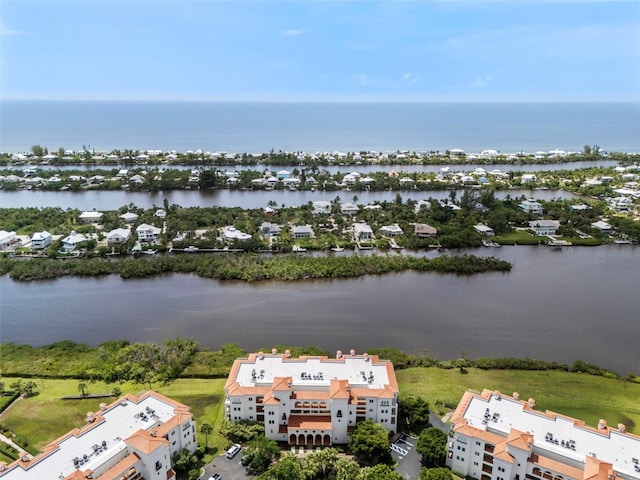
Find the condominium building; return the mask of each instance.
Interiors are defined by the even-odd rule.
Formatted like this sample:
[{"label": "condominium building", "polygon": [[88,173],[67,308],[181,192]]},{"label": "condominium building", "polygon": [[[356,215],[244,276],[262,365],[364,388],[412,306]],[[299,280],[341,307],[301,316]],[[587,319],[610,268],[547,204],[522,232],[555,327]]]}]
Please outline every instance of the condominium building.
[{"label": "condominium building", "polygon": [[9,464],[0,461],[0,478],[8,480],[82,480],[89,479],[112,480],[175,480],[176,476],[171,463],[171,456],[185,448],[192,452],[196,450],[196,424],[188,407],[158,393],[150,391],[137,396],[129,394],[109,405],[102,403],[98,412],[88,412],[85,426],[69,432],[43,448],[40,454],[34,457],[27,455]]},{"label": "condominium building", "polygon": [[548,411],[536,410],[534,399],[521,401],[517,392],[510,396],[487,390],[481,393],[469,391],[464,394],[451,419],[452,426],[449,434],[447,464],[453,471],[461,475],[481,480],[593,480],[640,479],[640,437],[626,432],[624,424],[618,424],[616,428],[609,428],[603,419],[594,427],[587,426],[583,421]]},{"label": "condominium building", "polygon": [[274,349],[271,354],[253,353],[247,358],[235,360],[225,386],[225,408],[226,418],[232,421],[249,420],[263,424],[268,438],[293,445],[326,446],[345,443],[358,422],[369,419],[382,425],[394,434],[397,429],[398,407],[398,388],[392,363],[374,355],[358,354],[353,349],[347,356],[338,351],[334,359],[323,356],[306,356],[292,358],[289,351],[281,355]]}]

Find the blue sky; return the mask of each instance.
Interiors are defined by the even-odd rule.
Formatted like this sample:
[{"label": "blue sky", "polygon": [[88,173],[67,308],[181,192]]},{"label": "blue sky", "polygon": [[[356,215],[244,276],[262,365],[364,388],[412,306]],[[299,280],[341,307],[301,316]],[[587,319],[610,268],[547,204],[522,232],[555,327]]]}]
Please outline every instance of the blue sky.
[{"label": "blue sky", "polygon": [[82,0],[0,0],[0,25],[1,97],[5,99],[276,100],[451,101],[640,100],[640,1],[546,0],[336,1],[296,1]]}]

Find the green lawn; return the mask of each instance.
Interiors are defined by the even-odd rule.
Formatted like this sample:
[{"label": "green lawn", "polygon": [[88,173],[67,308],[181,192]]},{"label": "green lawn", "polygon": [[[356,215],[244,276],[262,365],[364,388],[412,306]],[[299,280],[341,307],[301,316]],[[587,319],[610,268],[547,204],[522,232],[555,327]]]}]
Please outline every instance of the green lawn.
[{"label": "green lawn", "polygon": [[614,426],[620,422],[626,425],[627,431],[636,432],[640,429],[640,384],[582,374],[557,371],[530,371],[469,369],[467,374],[460,374],[458,369],[447,370],[434,368],[412,368],[396,372],[401,394],[409,394],[425,398],[434,410],[436,401],[455,406],[465,390],[472,389],[480,391],[484,389],[497,390],[510,395],[515,391],[519,392],[522,399],[533,397],[536,401],[536,408],[540,410],[549,410],[574,417],[585,421],[587,425],[595,426],[600,418],[604,418],[608,424]]},{"label": "green lawn", "polygon": [[[469,369],[467,374],[460,374],[458,369],[447,370],[435,368],[412,368],[396,372],[401,395],[423,396],[435,411],[436,401],[455,406],[466,389],[482,390],[486,388],[508,394],[518,391],[523,399],[535,397],[537,409],[550,410],[584,420],[589,425],[596,425],[599,418],[605,418],[610,426],[622,422],[630,432],[640,431],[640,384],[581,374],[553,371],[530,371]],[[77,395],[78,380],[37,380],[39,394],[32,398],[19,400],[0,418],[0,422],[14,432],[27,438],[34,447],[40,448],[72,429],[84,425],[86,412],[98,410],[99,403],[112,401],[116,398],[105,399],[60,400],[63,395]],[[189,406],[199,424],[206,421],[213,425],[215,433],[209,437],[209,444],[223,450],[229,442],[218,433],[220,423],[224,417],[224,379],[179,379],[168,385],[152,384],[153,389]],[[110,392],[115,385],[98,382],[89,385],[90,394]],[[146,389],[148,385],[126,383],[119,386],[123,393],[137,393]],[[204,436],[200,435],[200,442],[204,444]]]}]

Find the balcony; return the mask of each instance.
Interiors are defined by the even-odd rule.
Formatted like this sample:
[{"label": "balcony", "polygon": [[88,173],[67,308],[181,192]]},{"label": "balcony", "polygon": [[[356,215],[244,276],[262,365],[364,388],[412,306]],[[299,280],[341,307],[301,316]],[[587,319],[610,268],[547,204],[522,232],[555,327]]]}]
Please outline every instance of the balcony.
[{"label": "balcony", "polygon": [[485,444],[485,449],[484,447],[485,452],[493,453],[495,446],[490,444]]},{"label": "balcony", "polygon": [[493,464],[493,458],[491,455],[485,454],[484,454],[483,458],[483,462],[487,463],[491,465]]},{"label": "balcony", "polygon": [[492,467],[487,465],[483,465],[482,471],[485,473],[490,474],[492,473]]}]

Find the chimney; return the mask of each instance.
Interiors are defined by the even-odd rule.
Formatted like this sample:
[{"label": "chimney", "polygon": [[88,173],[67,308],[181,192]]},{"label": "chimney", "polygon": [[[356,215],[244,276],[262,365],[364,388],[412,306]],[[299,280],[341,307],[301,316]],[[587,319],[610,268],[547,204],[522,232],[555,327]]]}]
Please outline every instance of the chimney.
[{"label": "chimney", "polygon": [[274,347],[271,351],[272,355],[276,355],[277,353],[277,349],[275,348]]},{"label": "chimney", "polygon": [[618,431],[621,432],[625,432],[626,428],[624,424],[622,423],[618,423]]},{"label": "chimney", "polygon": [[531,408],[535,408],[535,399],[533,398],[529,398],[528,401],[528,406]]},{"label": "chimney", "polygon": [[519,400],[519,393],[517,392],[513,392],[513,397],[515,400]]},{"label": "chimney", "polygon": [[351,349],[350,351],[350,355],[353,356],[357,355],[356,354],[356,350],[355,349]]},{"label": "chimney", "polygon": [[291,356],[291,352],[288,348],[285,352],[285,356],[286,358],[290,358]]},{"label": "chimney", "polygon": [[95,421],[95,416],[93,412],[87,412],[86,419],[88,423],[91,423]]},{"label": "chimney", "polygon": [[600,419],[598,423],[598,430],[606,430],[607,427],[606,420],[602,419]]},{"label": "chimney", "polygon": [[336,355],[336,359],[338,359],[342,358],[342,352],[341,350],[337,350]]}]

